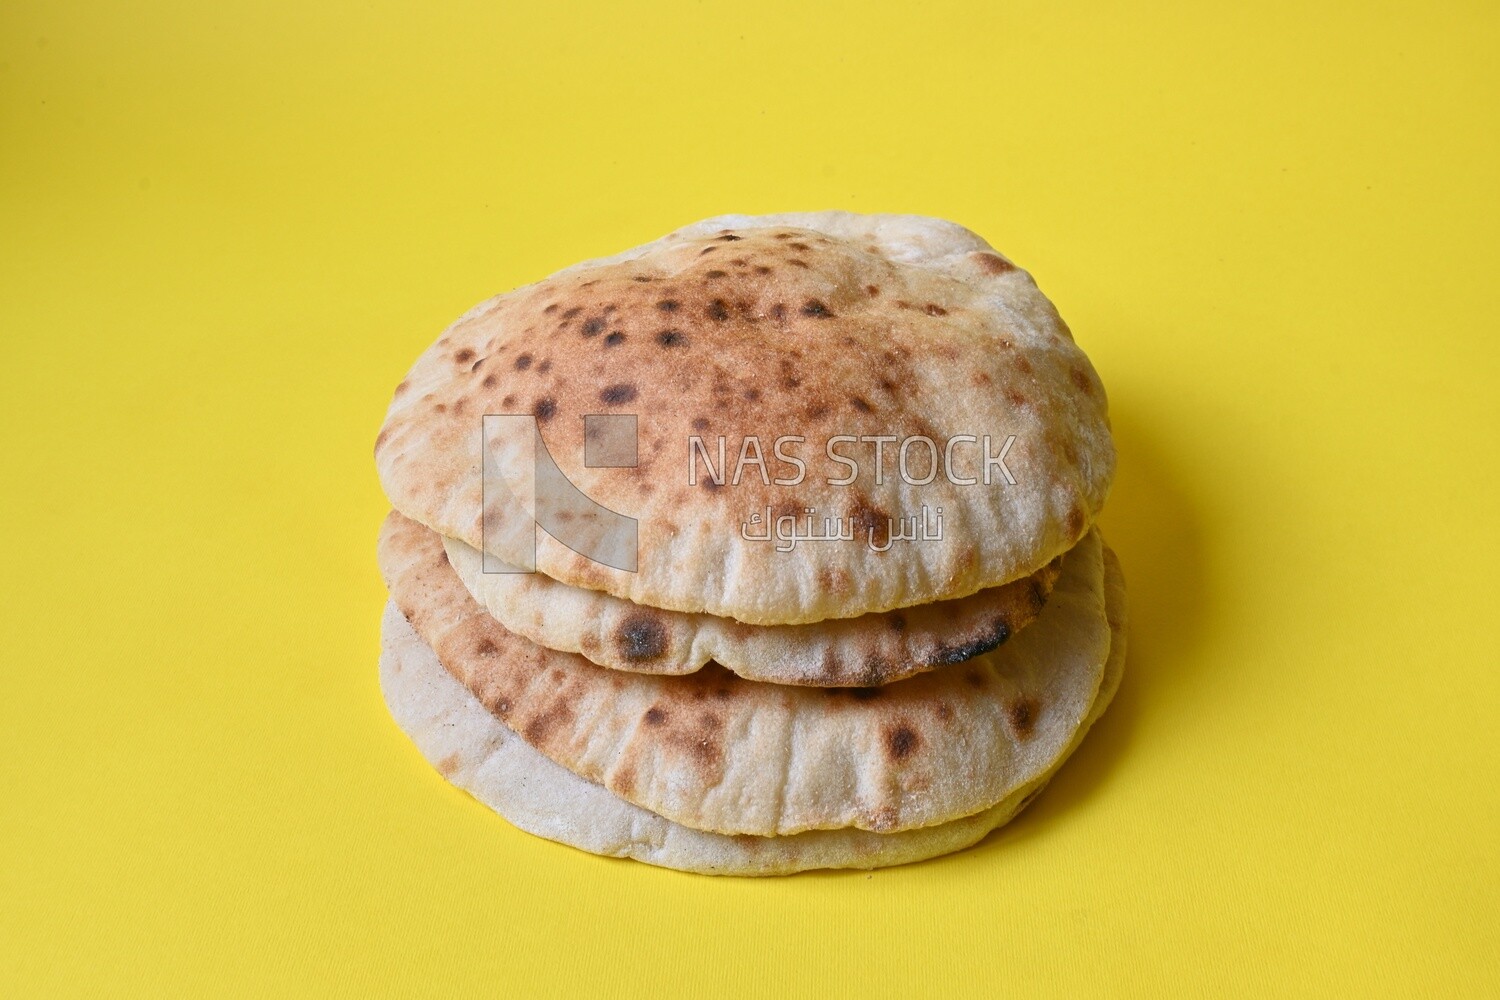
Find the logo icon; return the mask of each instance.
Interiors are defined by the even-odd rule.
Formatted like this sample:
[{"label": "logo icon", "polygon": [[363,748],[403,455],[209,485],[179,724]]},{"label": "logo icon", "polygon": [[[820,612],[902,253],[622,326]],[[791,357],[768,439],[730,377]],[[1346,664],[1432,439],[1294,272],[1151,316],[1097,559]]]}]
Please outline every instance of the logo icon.
[{"label": "logo icon", "polygon": [[[485,414],[482,419],[482,529],[483,573],[535,573],[538,529],[589,560],[625,572],[638,571],[639,521],[604,507],[578,488],[560,469],[543,440],[537,418],[530,414]],[[636,414],[586,414],[584,418],[584,466],[588,468],[635,468],[638,464],[638,423]],[[491,554],[495,551],[513,553],[518,561],[509,562]]]}]

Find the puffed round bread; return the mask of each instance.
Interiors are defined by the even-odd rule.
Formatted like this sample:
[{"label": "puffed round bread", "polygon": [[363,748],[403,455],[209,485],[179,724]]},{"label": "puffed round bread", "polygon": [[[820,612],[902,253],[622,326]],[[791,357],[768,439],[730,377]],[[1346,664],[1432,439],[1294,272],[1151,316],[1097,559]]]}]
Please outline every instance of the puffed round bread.
[{"label": "puffed round bread", "polygon": [[719,668],[671,678],[607,670],[578,655],[547,649],[506,630],[471,599],[450,564],[438,534],[393,512],[379,538],[378,558],[393,601],[441,661],[499,719],[555,762],[635,804],[694,829],[730,834],[783,835],[814,829],[849,827],[890,832],[937,824],[989,808],[1045,772],[1087,714],[1106,660],[1111,637],[1105,611],[1102,541],[1094,530],[1064,557],[1059,580],[1039,618],[1003,647],[981,657],[878,688],[817,689],[750,682]]},{"label": "puffed round bread", "polygon": [[[720,616],[752,624],[789,624],[848,617],[962,597],[1030,575],[1080,540],[1104,503],[1115,465],[1103,386],[1070,332],[1031,277],[960,225],[922,217],[828,212],[710,218],[623,254],[584,263],[477,306],[458,320],[421,356],[398,388],[375,447],[381,481],[395,508],[438,532],[522,566],[535,543],[536,569],[559,581],[659,608]],[[527,510],[492,502],[490,536],[482,540],[481,415],[533,414],[557,468],[599,505],[640,522],[636,571],[608,568],[536,529]],[[889,453],[878,470],[869,444],[858,444],[859,478],[847,486],[826,481],[847,472],[823,456],[834,435],[926,437],[942,450],[951,438],[989,436],[991,456],[1013,435],[1004,463],[1016,482],[1009,485],[994,466],[984,486],[981,445],[964,442],[953,450],[952,476],[915,486],[926,470],[919,456],[903,478]],[[698,435],[713,452],[721,435],[732,458],[753,435],[769,459],[776,436],[802,436],[808,475],[796,487],[765,483],[753,467],[738,485],[715,485],[704,470],[690,485],[690,439]],[[802,545],[790,553],[741,534],[752,511],[848,518],[860,527],[854,540]],[[589,468],[585,463],[585,414],[638,414],[638,462],[633,468]],[[876,549],[862,535],[926,507],[945,511],[943,540]],[[531,465],[530,439],[491,443],[495,470],[524,480]]]},{"label": "puffed round bread", "polygon": [[1060,557],[1028,577],[963,598],[849,618],[790,625],[750,625],[722,617],[649,608],[600,591],[568,586],[539,573],[486,572],[483,554],[457,539],[443,538],[449,560],[471,596],[507,629],[548,648],[582,654],[594,663],[617,670],[666,675],[691,674],[713,662],[749,680],[820,687],[874,687],[978,656],[1000,646],[1040,613],[1060,571]]},{"label": "puffed round bread", "polygon": [[781,837],[725,836],[680,825],[628,802],[560,766],[530,746],[492,714],[443,668],[434,652],[413,631],[394,603],[388,603],[383,622],[382,689],[394,719],[437,772],[524,831],[599,855],[628,858],[683,871],[723,875],[777,875],[818,868],[876,868],[914,862],[967,848],[1006,822],[1032,801],[1108,706],[1123,674],[1126,647],[1124,585],[1112,552],[1106,551],[1106,589],[1111,638],[1107,663],[1090,708],[1069,742],[1043,773],[986,810],[945,823],[898,833],[882,834],[850,828],[812,831]]}]

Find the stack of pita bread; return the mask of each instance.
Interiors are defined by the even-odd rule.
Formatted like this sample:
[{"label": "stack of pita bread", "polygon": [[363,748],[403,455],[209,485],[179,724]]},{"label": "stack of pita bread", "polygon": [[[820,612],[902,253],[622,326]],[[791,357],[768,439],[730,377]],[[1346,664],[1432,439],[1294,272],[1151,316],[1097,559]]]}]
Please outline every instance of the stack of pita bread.
[{"label": "stack of pita bread", "polygon": [[[1123,670],[1125,603],[1120,568],[1094,525],[1115,469],[1103,386],[1070,332],[1029,276],[963,227],[922,217],[815,213],[712,218],[625,253],[581,264],[475,307],[444,332],[399,385],[375,448],[381,480],[393,507],[378,544],[390,598],[383,622],[382,688],[395,719],[437,771],[523,829],[585,850],[695,872],[745,875],[898,864],[966,848],[1015,815],[1041,789],[1109,703]],[[535,450],[487,436],[485,414],[531,416],[549,460],[587,502],[551,516],[491,500],[490,475],[524,476]],[[558,525],[574,518],[635,525],[630,567],[593,559]],[[588,462],[588,420],[604,413],[636,417],[633,463]]]}]

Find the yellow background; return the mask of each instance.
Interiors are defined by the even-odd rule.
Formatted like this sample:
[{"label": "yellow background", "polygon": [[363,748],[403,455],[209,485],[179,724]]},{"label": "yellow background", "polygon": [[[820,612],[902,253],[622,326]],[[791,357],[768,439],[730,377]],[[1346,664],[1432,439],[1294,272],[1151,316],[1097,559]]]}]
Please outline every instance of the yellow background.
[{"label": "yellow background", "polygon": [[[1496,995],[1497,975],[1497,475],[1497,7],[1472,4],[1266,4],[1211,14],[1188,4],[686,3],[634,6],[145,3],[95,6],[24,1],[0,11],[0,461],[4,479],[0,728],[0,992],[15,995],[299,994],[865,996],[1168,994]],[[964,222],[1034,272],[1091,354],[1111,394],[1121,468],[1104,524],[1128,571],[1135,624],[1120,698],[1052,787],[1022,818],[968,853],[895,871],[719,881],[593,857],[521,834],[438,779],[386,717],[375,678],[382,588],[372,550],[384,507],[369,452],[393,385],[447,322],[480,298],[710,214],[830,207],[928,213]]]}]

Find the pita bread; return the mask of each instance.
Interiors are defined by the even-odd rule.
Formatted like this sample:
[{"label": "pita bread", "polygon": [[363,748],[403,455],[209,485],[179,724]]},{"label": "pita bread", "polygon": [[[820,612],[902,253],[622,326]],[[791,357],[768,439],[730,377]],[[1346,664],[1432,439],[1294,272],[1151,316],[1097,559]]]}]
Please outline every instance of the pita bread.
[{"label": "pita bread", "polygon": [[1039,619],[996,652],[877,689],[813,689],[749,682],[717,667],[674,678],[601,669],[581,656],[547,649],[506,630],[473,601],[450,566],[439,535],[394,512],[379,538],[379,561],[394,602],[441,661],[494,715],[555,762],[627,800],[688,827],[727,834],[786,835],[813,829],[848,827],[890,832],[937,824],[988,808],[1046,772],[1083,720],[1098,687],[1111,639],[1104,612],[1102,542],[1094,531],[1065,557],[1058,582]]},{"label": "pita bread", "polygon": [[816,830],[783,837],[726,836],[687,828],[630,803],[581,778],[536,751],[492,715],[446,671],[393,605],[388,603],[383,622],[382,688],[393,717],[435,769],[522,830],[600,855],[630,858],[665,867],[707,874],[736,875],[777,875],[817,868],[875,868],[917,861],[966,848],[1006,822],[1028,804],[1079,744],[1090,727],[1109,705],[1122,675],[1125,656],[1123,584],[1112,554],[1106,551],[1106,586],[1112,638],[1102,683],[1082,724],[1046,772],[982,812],[946,823],[884,835],[856,829]]},{"label": "pita bread", "polygon": [[507,629],[548,648],[582,654],[595,663],[618,670],[667,675],[693,673],[712,661],[746,679],[785,684],[817,686],[877,686],[989,652],[1032,621],[1043,607],[1060,570],[1060,559],[1020,580],[959,599],[857,617],[794,625],[749,625],[721,617],[648,608],[598,591],[564,585],[542,574],[484,572],[483,554],[462,542],[444,538],[448,558],[470,595]]},{"label": "pita bread", "polygon": [[[381,481],[395,508],[435,530],[520,566],[535,545],[536,569],[570,586],[599,590],[647,606],[773,625],[843,618],[962,597],[1027,576],[1076,544],[1101,509],[1115,468],[1104,388],[1063,322],[1030,278],[967,229],[932,218],[826,213],[712,218],[620,255],[577,265],[541,282],[488,300],[459,319],[423,354],[398,388],[375,447]],[[570,482],[605,509],[639,521],[636,572],[607,568],[536,528],[530,511],[492,501],[490,538],[482,540],[482,414],[534,414],[551,457]],[[857,524],[856,538],[801,545],[791,552],[741,534],[753,514],[808,511]],[[589,468],[585,461],[585,414],[638,414],[638,464],[629,468]],[[827,482],[848,473],[825,454],[836,435],[933,441],[940,467],[934,483],[918,484],[931,467],[925,445],[916,443],[903,478],[892,442],[877,469],[871,439],[835,448],[858,463],[858,476],[847,486]],[[943,539],[876,550],[892,520],[915,515],[925,506],[945,512]],[[489,454],[506,480],[526,481],[532,465],[530,438],[491,442]],[[774,461],[773,440],[797,435],[807,477],[794,486],[765,479],[795,477],[791,466]],[[755,438],[768,467],[744,466],[738,483],[716,458],[722,436],[728,465]],[[725,483],[715,485],[701,464],[690,483],[691,439],[701,438]],[[1004,462],[1014,486],[993,466],[985,486],[983,446],[962,436],[989,437],[992,458],[1015,435]],[[603,517],[584,503],[579,518]],[[951,469],[941,456],[954,440]]]}]

